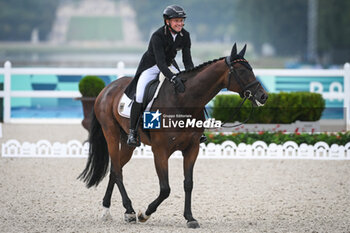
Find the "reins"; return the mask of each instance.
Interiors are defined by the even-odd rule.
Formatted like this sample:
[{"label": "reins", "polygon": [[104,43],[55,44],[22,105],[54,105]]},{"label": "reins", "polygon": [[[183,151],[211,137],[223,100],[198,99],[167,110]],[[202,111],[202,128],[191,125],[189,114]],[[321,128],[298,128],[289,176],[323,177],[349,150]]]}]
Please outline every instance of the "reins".
[{"label": "reins", "polygon": [[248,121],[249,121],[250,118],[252,114],[253,110],[253,105],[251,105],[251,110],[249,115],[247,119],[240,123],[232,126],[228,126],[224,125],[227,124],[227,123],[232,121],[240,111],[240,110],[244,103],[244,102],[249,98],[245,96],[244,98],[239,105],[237,111],[232,114],[229,119],[228,119],[222,123],[221,128],[234,128],[240,126],[244,124]]}]

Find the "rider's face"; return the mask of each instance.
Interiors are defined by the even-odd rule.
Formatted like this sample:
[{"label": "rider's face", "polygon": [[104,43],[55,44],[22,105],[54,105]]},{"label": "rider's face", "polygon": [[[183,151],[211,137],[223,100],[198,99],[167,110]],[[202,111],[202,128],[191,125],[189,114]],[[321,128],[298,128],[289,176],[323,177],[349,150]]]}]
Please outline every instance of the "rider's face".
[{"label": "rider's face", "polygon": [[177,32],[180,32],[182,29],[184,25],[184,20],[185,22],[184,18],[172,18],[174,19],[166,20],[166,21],[169,26],[170,23],[171,28]]}]

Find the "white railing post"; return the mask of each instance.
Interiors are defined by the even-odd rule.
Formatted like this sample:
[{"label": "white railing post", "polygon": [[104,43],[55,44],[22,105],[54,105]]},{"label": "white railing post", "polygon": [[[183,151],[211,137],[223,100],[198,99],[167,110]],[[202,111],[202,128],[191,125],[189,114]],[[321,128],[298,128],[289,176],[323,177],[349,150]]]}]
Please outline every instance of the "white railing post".
[{"label": "white railing post", "polygon": [[118,69],[117,73],[118,77],[116,78],[119,78],[125,75],[125,63],[121,61],[119,61],[117,65],[117,69]]},{"label": "white railing post", "polygon": [[10,122],[11,114],[11,69],[12,65],[10,61],[6,61],[4,65],[4,99],[3,97],[4,103],[4,107],[3,111],[4,117],[4,123],[6,123]]},{"label": "white railing post", "polygon": [[346,130],[349,131],[350,129],[350,63],[345,63],[344,68],[344,108],[346,120]]}]

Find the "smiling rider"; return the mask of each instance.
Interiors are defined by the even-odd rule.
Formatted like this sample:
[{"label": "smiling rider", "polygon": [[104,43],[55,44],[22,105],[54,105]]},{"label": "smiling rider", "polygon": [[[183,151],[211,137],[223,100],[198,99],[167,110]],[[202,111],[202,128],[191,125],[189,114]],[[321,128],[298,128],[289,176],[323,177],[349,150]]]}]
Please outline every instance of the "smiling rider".
[{"label": "smiling rider", "polygon": [[[165,76],[173,85],[177,93],[182,93],[185,91],[185,87],[182,81],[173,71],[180,71],[175,59],[177,51],[181,50],[183,63],[186,70],[193,68],[193,64],[190,50],[191,46],[190,34],[183,28],[186,15],[182,7],[176,5],[172,5],[165,8],[163,12],[164,25],[152,34],[147,51],[143,54],[134,78],[127,88],[126,92],[128,96],[135,96],[131,109],[130,120],[130,129],[127,142],[129,146],[139,146],[140,144],[137,132],[138,121],[142,112],[142,105],[145,88],[149,82],[157,78],[158,75],[161,71]],[[205,135],[202,135],[200,142],[206,141]]]}]

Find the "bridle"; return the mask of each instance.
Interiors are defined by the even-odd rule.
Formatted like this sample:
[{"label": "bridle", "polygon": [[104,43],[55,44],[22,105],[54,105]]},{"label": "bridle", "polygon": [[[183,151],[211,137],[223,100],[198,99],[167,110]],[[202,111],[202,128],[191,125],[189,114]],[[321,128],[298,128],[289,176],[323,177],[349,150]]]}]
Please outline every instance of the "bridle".
[{"label": "bridle", "polygon": [[[254,98],[255,95],[260,85],[259,81],[257,80],[254,81],[246,85],[244,85],[235,68],[234,69],[234,64],[236,63],[240,63],[242,64],[248,69],[252,71],[252,69],[248,62],[248,61],[243,58],[238,58],[231,61],[230,60],[230,56],[229,56],[225,58],[225,61],[229,68],[228,80],[228,84],[227,88],[231,87],[230,86],[231,80],[232,75],[235,78],[240,87],[241,87],[242,91],[239,93],[241,97],[246,99],[253,98]],[[255,88],[253,94],[249,89],[249,88],[255,85],[257,84],[256,88]]]},{"label": "bridle", "polygon": [[[235,78],[237,82],[240,86],[242,91],[239,94],[243,99],[239,105],[237,111],[232,114],[229,119],[224,122],[221,127],[228,128],[232,128],[237,127],[247,122],[250,118],[253,111],[253,105],[251,105],[251,110],[249,115],[247,119],[241,123],[238,124],[233,126],[223,126],[227,123],[233,119],[237,114],[240,110],[244,103],[247,99],[252,99],[250,100],[255,101],[255,95],[260,85],[259,81],[257,80],[254,81],[246,85],[244,85],[235,68],[234,69],[234,64],[236,63],[240,63],[250,70],[252,70],[251,66],[249,65],[248,61],[243,58],[237,58],[231,61],[231,57],[229,56],[225,58],[225,61],[229,68],[228,79],[228,83],[227,90],[230,86],[231,81],[231,77]],[[256,86],[253,92],[248,89],[253,86],[255,85],[257,85]]]}]

